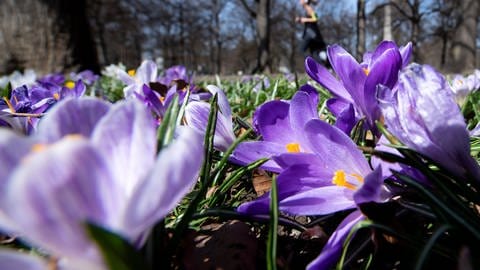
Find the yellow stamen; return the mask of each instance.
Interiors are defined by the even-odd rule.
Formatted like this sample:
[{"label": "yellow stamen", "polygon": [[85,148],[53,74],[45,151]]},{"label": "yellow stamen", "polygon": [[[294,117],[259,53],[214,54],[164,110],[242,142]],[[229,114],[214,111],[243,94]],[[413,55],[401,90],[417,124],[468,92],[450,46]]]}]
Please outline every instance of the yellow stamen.
[{"label": "yellow stamen", "polygon": [[163,103],[165,101],[165,97],[161,96],[159,96],[159,100]]},{"label": "yellow stamen", "polygon": [[333,180],[332,178],[332,183],[338,186],[345,187],[352,190],[355,190],[356,188],[354,185],[348,182],[347,181],[345,172],[342,170],[337,170],[334,175]]},{"label": "yellow stamen", "polygon": [[368,76],[370,72],[371,71],[367,68],[363,68],[363,72],[366,73],[364,74]]},{"label": "yellow stamen", "polygon": [[15,113],[16,111],[10,101],[5,97],[3,97],[3,99],[6,103],[8,107],[9,108],[11,113]]},{"label": "yellow stamen", "polygon": [[73,89],[75,87],[75,83],[72,81],[68,81],[66,82],[65,83],[65,87],[70,88],[68,89]]},{"label": "yellow stamen", "polygon": [[294,153],[299,153],[300,151],[300,145],[297,143],[290,143],[286,145],[287,152]]},{"label": "yellow stamen", "polygon": [[84,138],[85,137],[80,134],[67,134],[69,135],[65,135],[62,139],[63,141],[63,139],[68,140],[79,140]]},{"label": "yellow stamen", "polygon": [[50,147],[54,145],[59,143],[64,140],[80,140],[84,138],[81,134],[68,134],[70,135],[66,135],[58,141],[55,142],[50,144],[48,143],[39,143],[33,144],[30,150],[30,154],[27,154],[22,160],[22,162],[28,162],[34,154],[36,154],[42,152],[46,150]]},{"label": "yellow stamen", "polygon": [[364,181],[363,177],[361,175],[354,173],[350,174],[352,176],[360,183],[363,183]]},{"label": "yellow stamen", "polygon": [[[37,143],[33,145],[31,149],[31,152],[37,153],[42,151],[46,149],[53,144],[39,143]],[[79,140],[85,138],[80,134],[67,134],[69,135],[65,135],[62,139],[55,143],[61,142],[59,141],[63,140]]]},{"label": "yellow stamen", "polygon": [[127,71],[128,75],[133,76],[131,77],[135,76],[136,72],[136,70],[135,69],[131,69]]},{"label": "yellow stamen", "polygon": [[351,190],[356,190],[357,188],[356,186],[352,184],[347,181],[345,172],[342,170],[337,170],[334,175],[333,180],[332,178],[332,183],[336,185],[341,187],[345,187]]},{"label": "yellow stamen", "polygon": [[31,152],[37,153],[42,151],[46,149],[48,145],[39,143],[38,144],[34,144],[31,149]]},{"label": "yellow stamen", "polygon": [[55,100],[59,100],[60,98],[60,97],[59,93],[55,93],[54,92],[53,97]]}]

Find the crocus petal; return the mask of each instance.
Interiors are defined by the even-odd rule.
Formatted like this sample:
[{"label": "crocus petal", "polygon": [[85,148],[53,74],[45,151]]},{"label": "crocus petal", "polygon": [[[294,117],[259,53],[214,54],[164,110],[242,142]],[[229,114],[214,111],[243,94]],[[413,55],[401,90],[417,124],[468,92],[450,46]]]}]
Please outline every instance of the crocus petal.
[{"label": "crocus petal", "polygon": [[345,134],[349,134],[353,128],[359,120],[356,116],[355,112],[354,105],[341,99],[332,98],[327,101],[327,106],[330,111],[336,116],[335,126],[341,130],[345,132]]},{"label": "crocus petal", "polygon": [[157,77],[158,69],[156,63],[150,60],[147,60],[143,61],[139,68],[137,70],[135,76],[135,77],[139,79],[137,80],[143,83],[147,83],[156,81]]},{"label": "crocus petal", "polygon": [[[210,104],[203,102],[197,101],[193,101],[188,103],[185,109],[185,117],[188,125],[201,132],[205,134],[210,111]],[[232,122],[231,117],[226,116],[221,113],[217,113],[217,119],[216,128],[214,138],[214,147],[221,151],[225,151],[229,148],[236,138],[233,132]]]},{"label": "crocus petal", "polygon": [[[372,167],[376,168],[381,165],[382,170],[382,174],[386,177],[390,176],[391,174],[391,170],[397,171],[401,171],[402,169],[402,165],[398,163],[393,163],[387,162],[383,160],[375,155],[372,155],[371,158],[370,162]],[[384,136],[382,136],[377,143],[376,147],[375,145],[375,150],[378,151],[390,153],[398,156],[402,156],[399,151],[392,147],[388,146],[389,142],[387,138]]]},{"label": "crocus petal", "polygon": [[350,95],[345,88],[326,68],[319,64],[311,57],[307,57],[305,61],[305,69],[308,75],[317,82],[323,87],[327,89],[335,95],[344,99],[348,101],[353,101]]},{"label": "crocus petal", "polygon": [[[285,169],[277,178],[278,194],[278,198],[280,201],[299,192],[307,190],[313,187],[321,186],[318,176],[314,173],[312,173],[312,169],[315,170],[315,166],[309,166],[309,164],[295,164]],[[265,194],[252,201],[241,204],[237,209],[237,212],[253,214],[268,214],[270,207],[270,192]]]},{"label": "crocus petal", "polygon": [[373,202],[384,202],[387,197],[384,191],[383,180],[386,177],[383,177],[382,172],[381,165],[372,172],[366,176],[364,180],[364,184],[355,192],[353,197],[355,202],[357,205],[362,203]]},{"label": "crocus petal", "polygon": [[[246,165],[259,159],[264,158],[269,158],[273,156],[286,151],[285,146],[277,143],[265,141],[253,141],[249,142],[242,142],[237,146],[232,154],[230,159],[234,162],[242,165]],[[263,169],[275,172],[280,172],[282,169],[273,161],[268,161],[262,165]]]},{"label": "crocus petal", "polygon": [[199,171],[203,161],[203,135],[189,128],[182,130],[178,138],[173,141],[171,145],[161,151],[158,157],[151,175],[137,186],[130,200],[123,220],[125,231],[128,235],[134,239],[138,237],[162,218],[177,205],[182,198],[192,187],[196,182]]},{"label": "crocus petal", "polygon": [[432,67],[426,65],[422,66],[413,64],[401,72],[397,91],[378,93],[380,104],[388,129],[403,143],[436,161],[453,173],[462,176],[468,171],[475,178],[480,179],[480,168],[470,155],[469,137],[463,117],[452,96],[453,94],[442,75],[435,71]]},{"label": "crocus petal", "polygon": [[329,269],[333,267],[337,262],[342,252],[344,243],[351,230],[357,223],[361,221],[366,218],[358,211],[354,211],[345,218],[339,225],[335,231],[330,237],[327,243],[322,250],[319,256],[307,266],[307,270]]},{"label": "crocus petal", "polygon": [[352,191],[343,187],[335,186],[325,186],[323,187],[309,189],[303,192],[300,192],[284,199],[279,202],[279,209],[288,213],[296,215],[323,215],[357,207],[351,197]]},{"label": "crocus petal", "polygon": [[400,53],[402,57],[402,67],[406,67],[409,64],[412,52],[412,43],[410,42],[409,41],[406,45],[399,48]]},{"label": "crocus petal", "polygon": [[227,98],[223,91],[219,88],[213,85],[209,85],[205,87],[209,90],[212,94],[213,95],[217,94],[218,98],[217,103],[222,114],[226,116],[231,118],[232,114],[230,106]]},{"label": "crocus petal", "polygon": [[61,101],[54,107],[49,112],[46,116],[41,119],[38,126],[38,137],[48,142],[53,142],[58,140],[66,135],[73,134],[78,134],[87,137],[89,137],[98,121],[106,114],[110,107],[109,103],[93,98],[81,98],[77,99],[69,99]]},{"label": "crocus petal", "polygon": [[210,110],[210,105],[208,104],[209,103],[192,101],[188,103],[185,109],[185,116],[187,124],[193,128],[202,132],[206,132],[206,127],[208,123],[209,114]]},{"label": "crocus petal", "polygon": [[269,213],[270,205],[270,194],[268,193],[261,196],[255,200],[250,202],[242,203],[239,207],[238,205],[237,211],[241,213],[253,215],[260,214],[264,214]]},{"label": "crocus petal", "polygon": [[305,129],[306,135],[310,142],[313,151],[323,159],[325,163],[330,165],[329,168],[330,171],[341,170],[349,169],[349,173],[356,173],[360,175],[366,175],[371,171],[365,158],[362,152],[358,149],[356,144],[343,131],[320,120],[314,119],[307,122]]},{"label": "crocus petal", "polygon": [[92,135],[92,142],[105,157],[114,169],[115,177],[119,181],[118,185],[124,187],[125,195],[129,195],[140,180],[145,178],[149,171],[153,167],[156,151],[156,130],[153,119],[150,112],[141,103],[134,99],[130,99],[115,104],[109,111],[98,123]]},{"label": "crocus petal", "polygon": [[17,224],[17,229],[23,233],[27,239],[45,248],[54,254],[74,258],[81,258],[101,264],[101,260],[94,243],[89,240],[85,232],[83,222],[89,221],[102,224],[110,224],[111,214],[116,213],[117,204],[120,200],[116,186],[111,180],[112,176],[105,161],[86,140],[75,138],[66,138],[38,153],[33,153],[27,157],[23,164],[15,170],[1,200],[1,209]]},{"label": "crocus petal", "polygon": [[309,84],[304,84],[297,90],[299,91],[307,93],[311,100],[311,104],[315,104],[315,106],[318,106],[319,100],[319,95],[317,89],[312,86]]},{"label": "crocus petal", "polygon": [[144,97],[143,97],[139,94],[136,95],[139,100],[143,100],[151,109],[152,111],[158,115],[163,115],[163,111],[164,107],[159,97],[152,89],[145,84],[142,86],[142,90]]},{"label": "crocus petal", "polygon": [[381,112],[376,97],[377,85],[384,85],[391,88],[395,85],[398,79],[398,75],[402,62],[401,56],[396,46],[393,42],[384,42],[380,45],[387,48],[380,48],[382,51],[379,56],[375,51],[373,64],[370,68],[370,72],[366,79],[364,91],[365,113],[367,116],[368,124],[370,129],[376,131],[375,123],[373,121],[380,118]]},{"label": "crocus petal", "polygon": [[32,148],[35,143],[35,139],[21,136],[9,129],[1,128],[0,129],[0,190],[3,190],[9,176],[22,159],[24,158],[26,154],[30,152]]},{"label": "crocus petal", "polygon": [[319,169],[314,171],[321,174],[313,174],[318,176],[323,175],[333,175],[324,169],[328,167],[328,166],[321,157],[314,153],[306,153],[300,152],[302,153],[284,153],[271,157],[277,164],[283,168],[287,168],[297,164],[302,164],[311,165],[312,168]]},{"label": "crocus petal", "polygon": [[380,53],[375,50],[373,63],[371,64],[369,74],[367,77],[365,84],[365,90],[371,92],[365,93],[365,98],[369,98],[370,94],[374,99],[375,89],[377,84],[381,84],[391,88],[397,82],[398,78],[398,73],[401,67],[402,61],[401,55],[396,46],[393,42],[384,42],[377,49],[382,52]]},{"label": "crocus petal", "polygon": [[34,255],[13,250],[14,249],[0,248],[0,269],[9,270],[21,269],[28,270],[48,270],[49,268],[47,262],[39,257],[35,256]]},{"label": "crocus petal", "polygon": [[136,82],[135,78],[129,75],[128,73],[121,69],[116,69],[116,76],[126,85],[134,85]]},{"label": "crocus petal", "polygon": [[[10,174],[14,171],[15,167],[24,159],[25,155],[30,152],[35,143],[34,139],[20,136],[11,130],[2,128],[0,131],[0,191],[5,191],[8,185]],[[11,221],[9,217],[4,213],[0,206],[0,227],[4,231],[15,232],[15,223]]]},{"label": "crocus petal", "polygon": [[290,101],[290,106],[289,113],[291,129],[292,129],[297,133],[297,137],[302,137],[303,129],[305,125],[309,120],[313,119],[318,118],[317,105],[311,102],[311,99],[307,93],[302,91],[297,91]]},{"label": "crocus petal", "polygon": [[128,86],[124,87],[123,91],[124,93],[124,97],[127,98],[134,96],[136,92],[136,89],[140,86],[138,86],[134,83],[135,84],[126,85]]},{"label": "crocus petal", "polygon": [[342,48],[338,45],[328,46],[328,54],[330,62],[333,68],[340,79],[345,88],[349,93],[352,99],[358,104],[360,108],[364,108],[363,100],[364,100],[363,87],[367,76],[360,65],[355,59],[355,58]]},{"label": "crocus petal", "polygon": [[257,110],[256,115],[256,123],[259,133],[262,134],[264,140],[279,143],[285,145],[292,142],[291,141],[292,134],[295,134],[291,127],[290,127],[289,110],[290,105],[286,102],[282,101],[271,101],[264,104]]},{"label": "crocus petal", "polygon": [[316,163],[296,164],[292,165],[287,168],[278,176],[277,181],[279,192],[279,200],[282,200],[293,194],[309,190],[315,188],[323,187],[332,185],[332,180],[333,175],[325,172],[325,171],[318,167]]},{"label": "crocus petal", "polygon": [[209,85],[206,87],[213,95],[217,94],[217,102],[220,112],[217,117],[217,125],[214,139],[219,150],[225,151],[229,148],[236,138],[233,131],[232,114],[231,110],[230,105],[226,96],[223,91],[219,88],[213,85]]}]

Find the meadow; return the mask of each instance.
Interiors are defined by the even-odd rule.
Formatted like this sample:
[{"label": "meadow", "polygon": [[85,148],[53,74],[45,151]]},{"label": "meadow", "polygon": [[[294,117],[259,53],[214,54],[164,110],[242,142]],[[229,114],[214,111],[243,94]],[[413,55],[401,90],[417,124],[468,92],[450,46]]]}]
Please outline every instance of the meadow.
[{"label": "meadow", "polygon": [[181,66],[159,69],[154,61],[144,61],[135,69],[127,70],[123,65],[109,65],[98,75],[89,71],[38,76],[33,72],[19,72],[1,77],[0,126],[0,269],[370,269],[474,269],[479,266],[480,238],[480,126],[480,70],[466,74],[442,74],[430,66],[410,62],[411,44],[400,46],[384,40],[359,63],[339,45],[330,46],[327,52],[332,69],[327,69],[311,58],[305,59],[305,74],[269,74],[245,76],[196,76]]}]

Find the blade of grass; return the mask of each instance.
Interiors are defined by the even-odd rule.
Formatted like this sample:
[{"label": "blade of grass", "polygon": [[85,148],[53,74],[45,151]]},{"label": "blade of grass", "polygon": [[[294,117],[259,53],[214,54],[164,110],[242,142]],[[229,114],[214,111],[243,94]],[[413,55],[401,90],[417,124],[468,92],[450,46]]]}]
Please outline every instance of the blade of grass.
[{"label": "blade of grass", "polygon": [[213,170],[213,174],[217,176],[213,179],[212,185],[217,185],[219,180],[219,176],[221,176],[225,169],[227,164],[228,159],[238,144],[240,143],[247,138],[252,131],[251,129],[247,130],[247,131],[234,141],[234,142],[227,150],[222,157],[222,159],[216,164],[214,169]]},{"label": "blade of grass", "polygon": [[173,138],[174,131],[175,131],[178,114],[178,97],[176,94],[166,111],[157,132],[157,152],[159,152],[162,148],[170,143]]},{"label": "blade of grass", "polygon": [[182,104],[179,110],[178,114],[176,118],[176,125],[179,126],[181,124],[185,110],[187,104],[188,104],[191,92],[188,90],[185,96]]},{"label": "blade of grass", "polygon": [[272,184],[270,196],[271,196],[270,207],[270,220],[268,237],[267,244],[267,270],[276,270],[277,268],[276,260],[277,250],[278,221],[278,198],[277,183],[275,175],[272,179]]},{"label": "blade of grass", "polygon": [[218,96],[215,94],[212,99],[210,105],[211,110],[210,111],[204,142],[204,160],[200,174],[200,186],[198,191],[188,206],[174,230],[173,235],[168,248],[169,252],[175,252],[180,242],[180,238],[188,227],[189,223],[199,204],[205,196],[206,193],[210,184],[210,178],[211,160],[213,149],[213,143],[215,131],[218,110],[217,101]]},{"label": "blade of grass", "polygon": [[259,167],[263,164],[269,159],[265,158],[264,158],[249,164],[247,166],[243,166],[240,168],[234,171],[225,181],[221,183],[219,187],[209,199],[208,198],[207,205],[210,207],[214,206],[218,201],[219,200],[218,196],[222,195],[220,194],[225,194],[241,177]]},{"label": "blade of grass", "polygon": [[446,232],[450,229],[451,229],[451,225],[443,224],[436,230],[425,245],[420,254],[415,267],[415,270],[422,270],[427,259],[429,254],[434,246],[435,242]]},{"label": "blade of grass", "polygon": [[444,216],[444,221],[448,223],[452,220],[456,223],[458,227],[462,227],[468,231],[478,240],[480,240],[480,232],[473,226],[469,223],[469,219],[466,219],[458,215],[458,212],[453,210],[440,200],[431,192],[415,180],[406,175],[393,171],[393,174],[400,179],[416,189],[422,193],[425,197],[442,211]]}]

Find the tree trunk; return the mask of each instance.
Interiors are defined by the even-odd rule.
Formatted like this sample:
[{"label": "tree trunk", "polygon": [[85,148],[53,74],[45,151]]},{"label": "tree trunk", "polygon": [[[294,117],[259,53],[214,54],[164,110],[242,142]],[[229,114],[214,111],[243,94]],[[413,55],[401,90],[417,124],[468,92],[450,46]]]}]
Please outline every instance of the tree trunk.
[{"label": "tree trunk", "polygon": [[450,52],[451,54],[451,58],[447,67],[451,72],[468,72],[473,70],[476,66],[476,39],[478,18],[480,5],[477,0],[469,0],[461,2],[462,13],[459,25],[453,35],[453,39]]},{"label": "tree trunk", "polygon": [[391,5],[387,4],[384,8],[384,14],[383,33],[383,40],[393,40],[392,29],[392,24]]},{"label": "tree trunk", "polygon": [[30,67],[39,73],[44,73],[90,69],[98,73],[99,69],[95,46],[87,19],[86,10],[86,0],[72,1],[50,0],[25,0],[21,1],[3,0],[0,3],[0,28],[3,39],[0,40],[0,67],[7,67],[3,70],[0,69],[0,73],[8,73],[16,69],[21,70]]},{"label": "tree trunk", "polygon": [[256,20],[257,44],[258,48],[257,55],[257,64],[252,73],[264,72],[265,71],[270,72],[270,9],[270,4],[271,0],[258,0],[258,6]]},{"label": "tree trunk", "polygon": [[365,0],[358,0],[357,3],[357,50],[356,54],[359,61],[361,61],[362,56],[365,52],[365,27],[366,23],[365,6]]}]

